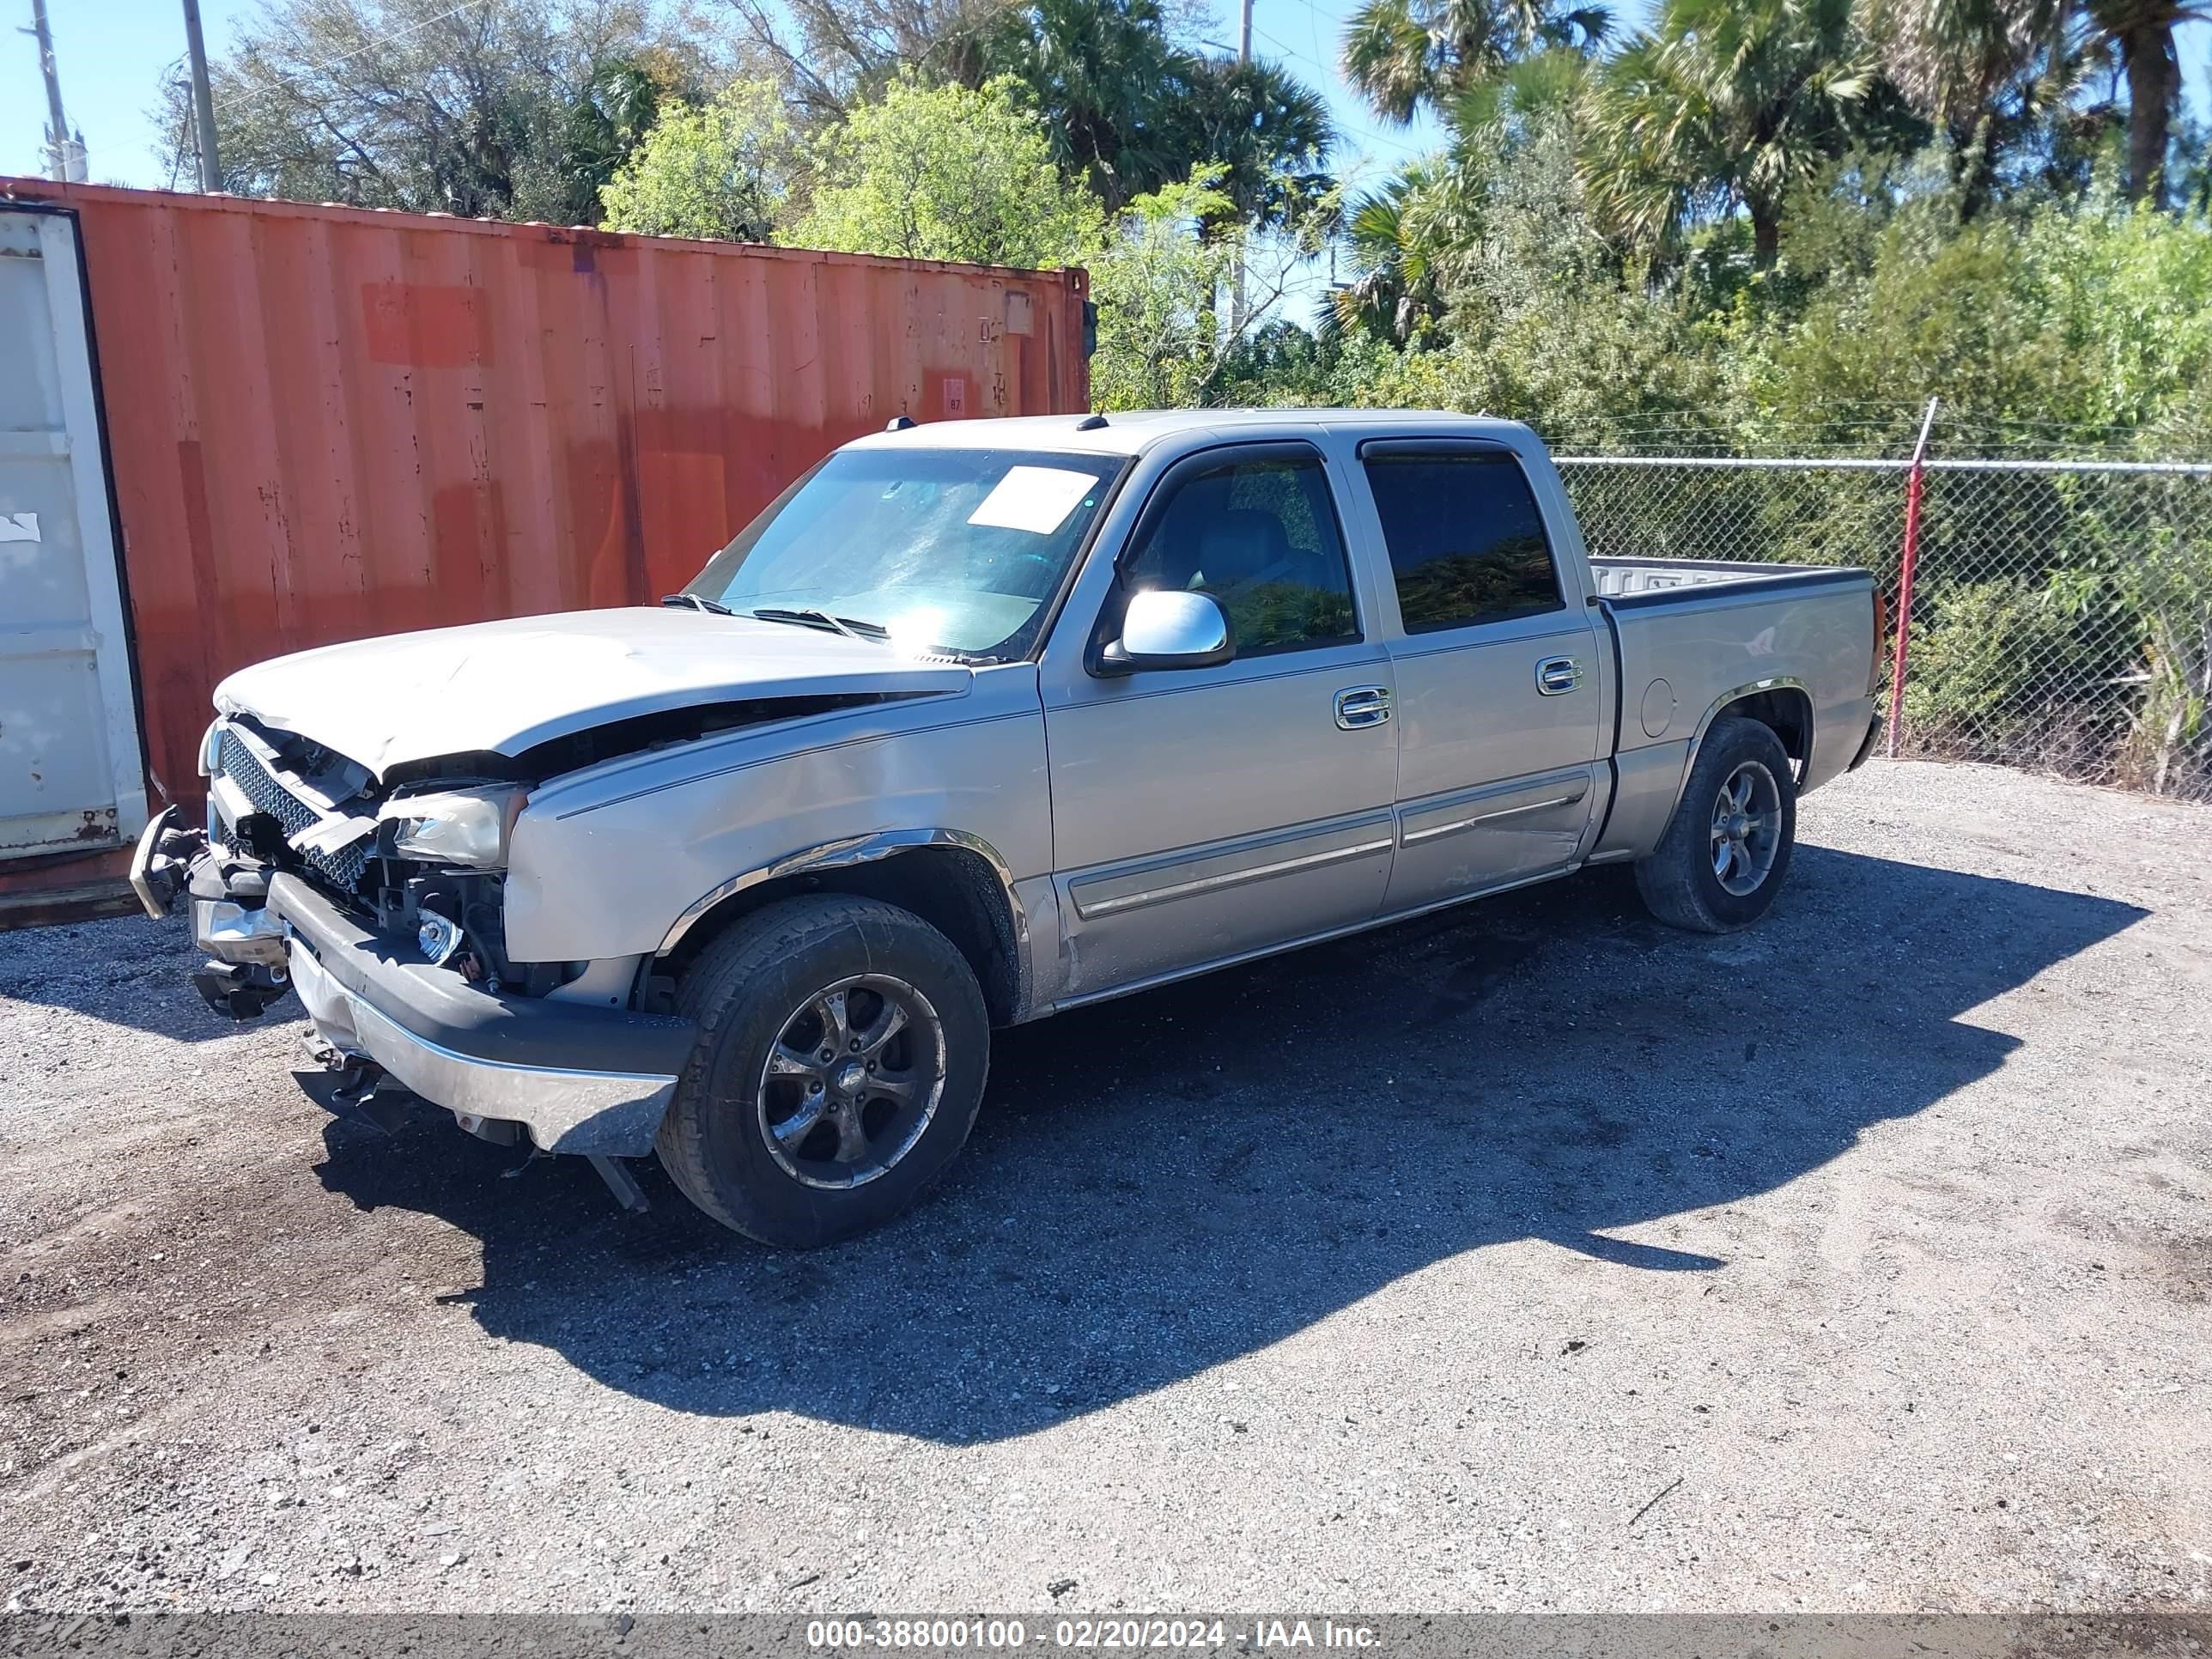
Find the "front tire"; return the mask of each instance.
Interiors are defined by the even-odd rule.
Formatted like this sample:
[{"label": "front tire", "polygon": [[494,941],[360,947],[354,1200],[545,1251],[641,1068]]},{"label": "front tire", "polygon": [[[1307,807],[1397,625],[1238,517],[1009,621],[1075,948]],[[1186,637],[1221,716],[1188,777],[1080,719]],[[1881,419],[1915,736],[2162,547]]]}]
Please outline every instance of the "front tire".
[{"label": "front tire", "polygon": [[882,1224],[910,1206],[963,1146],[981,1103],[988,1063],[989,1018],[974,971],[951,943],[911,913],[878,900],[822,894],[775,902],[737,921],[694,962],[678,987],[677,1008],[699,1024],[699,1038],[655,1143],[659,1158],[680,1191],[713,1220],[765,1244],[805,1249],[843,1239]]},{"label": "front tire", "polygon": [[1796,789],[1788,754],[1772,728],[1747,717],[1729,716],[1718,720],[1706,734],[1674,814],[1654,853],[1634,866],[1637,884],[1647,906],[1661,921],[1691,931],[1723,934],[1751,926],[1769,910],[1788,872],[1795,844]]}]

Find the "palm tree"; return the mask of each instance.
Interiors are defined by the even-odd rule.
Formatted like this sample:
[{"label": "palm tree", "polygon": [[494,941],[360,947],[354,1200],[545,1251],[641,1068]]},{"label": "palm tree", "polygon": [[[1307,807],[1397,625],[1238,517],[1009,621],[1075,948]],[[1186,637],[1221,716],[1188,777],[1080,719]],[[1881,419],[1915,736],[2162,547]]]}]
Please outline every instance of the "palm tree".
[{"label": "palm tree", "polygon": [[1881,50],[1886,70],[1912,105],[1948,132],[1960,153],[1969,211],[1984,198],[1994,181],[1998,149],[2009,141],[2032,137],[2074,88],[2086,60],[2105,53],[2117,59],[2128,88],[2126,186],[2131,200],[2163,197],[2162,173],[2182,88],[2174,37],[2177,27],[2212,15],[2185,0],[1866,0],[1864,24]]},{"label": "palm tree", "polygon": [[1612,27],[1612,11],[1602,3],[1563,4],[1560,0],[1365,0],[1348,22],[1341,50],[1345,75],[1380,116],[1401,125],[1408,124],[1423,105],[1441,108],[1479,82],[1494,76],[1519,58],[1551,46],[1567,46],[1588,52],[1605,40]]},{"label": "palm tree", "polygon": [[1147,118],[1182,70],[1185,58],[1167,37],[1158,0],[1032,0],[1030,4],[999,9],[981,41],[969,79],[1010,72],[1024,83],[1044,119],[1043,126],[1062,170],[1085,177],[1112,211],[1188,170],[1189,157],[1177,155]]},{"label": "palm tree", "polygon": [[1028,0],[1001,10],[979,42],[974,78],[1012,73],[1028,88],[1060,167],[1085,178],[1111,212],[1120,212],[1134,198],[1188,177],[1194,166],[1212,161],[1227,168],[1221,187],[1244,219],[1267,223],[1288,217],[1295,198],[1316,196],[1331,186],[1322,168],[1334,140],[1324,99],[1277,64],[1211,58],[1184,51],[1170,39],[1158,0]]},{"label": "palm tree", "polygon": [[1526,179],[1555,144],[1571,155],[1575,117],[1586,98],[1593,68],[1586,57],[1571,47],[1553,47],[1538,52],[1454,97],[1442,112],[1449,136],[1443,150],[1409,163],[1389,183],[1352,204],[1342,229],[1343,245],[1358,275],[1334,292],[1319,324],[1331,337],[1357,328],[1395,345],[1406,346],[1421,329],[1443,321],[1453,302],[1484,287],[1484,269],[1496,252],[1499,227],[1492,216],[1499,181],[1507,177]]},{"label": "palm tree", "polygon": [[1273,62],[1200,56],[1185,62],[1178,95],[1167,100],[1155,118],[1165,147],[1182,159],[1182,169],[1212,161],[1226,169],[1217,187],[1235,204],[1241,221],[1267,228],[1283,228],[1318,203],[1334,185],[1325,168],[1335,137],[1323,97]]},{"label": "palm tree", "polygon": [[1352,209],[1344,226],[1344,242],[1358,273],[1352,282],[1331,292],[1330,305],[1319,319],[1324,338],[1334,338],[1357,328],[1394,345],[1404,346],[1421,325],[1439,319],[1444,309],[1437,252],[1419,233],[1416,218],[1408,212],[1409,202],[1430,179],[1430,168],[1417,161],[1385,186],[1364,198]]},{"label": "palm tree", "polygon": [[1877,77],[1871,51],[1854,24],[1850,0],[1663,0],[1655,28],[1638,36],[1603,68],[1593,101],[1583,179],[1591,205],[1607,228],[1640,252],[1660,254],[1675,246],[1686,224],[1744,210],[1751,220],[1756,265],[1770,267],[1778,255],[1782,214],[1787,191],[1844,149]]},{"label": "palm tree", "polygon": [[2118,53],[2129,91],[2127,191],[2130,199],[2161,202],[2165,194],[2164,171],[2174,115],[2180,101],[2181,79],[2174,35],[2179,24],[2203,20],[2212,14],[2183,0],[2087,0],[2086,10],[2093,48],[2102,47]]},{"label": "palm tree", "polygon": [[1866,0],[1861,17],[1864,30],[1878,51],[1885,74],[1908,103],[1950,141],[1955,178],[1962,190],[1962,216],[1971,217],[1987,202],[1996,185],[2002,153],[2014,146],[2036,140],[2071,88],[2075,59],[2066,48],[2067,24],[2074,0]]}]

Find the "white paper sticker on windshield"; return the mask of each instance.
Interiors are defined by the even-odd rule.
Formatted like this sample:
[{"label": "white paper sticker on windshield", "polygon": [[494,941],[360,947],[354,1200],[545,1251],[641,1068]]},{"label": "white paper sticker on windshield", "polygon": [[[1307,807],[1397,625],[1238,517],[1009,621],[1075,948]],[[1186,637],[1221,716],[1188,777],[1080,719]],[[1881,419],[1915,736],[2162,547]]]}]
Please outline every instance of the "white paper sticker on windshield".
[{"label": "white paper sticker on windshield", "polygon": [[1055,468],[1015,465],[971,514],[967,522],[978,526],[1012,528],[1043,536],[1054,532],[1097,480],[1091,474]]}]

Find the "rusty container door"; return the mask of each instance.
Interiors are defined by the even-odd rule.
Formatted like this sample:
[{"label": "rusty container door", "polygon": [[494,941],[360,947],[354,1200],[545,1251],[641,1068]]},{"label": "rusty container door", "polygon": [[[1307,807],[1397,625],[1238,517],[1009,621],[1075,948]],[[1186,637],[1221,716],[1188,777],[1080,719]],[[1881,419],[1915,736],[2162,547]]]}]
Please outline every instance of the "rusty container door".
[{"label": "rusty container door", "polygon": [[145,825],[147,802],[121,592],[110,519],[74,219],[66,213],[0,206],[0,861],[115,847]]},{"label": "rusty container door", "polygon": [[829,448],[904,414],[921,421],[1079,411],[1087,406],[1083,272],[1024,272],[155,191],[0,180],[0,196],[64,204],[80,216],[138,658],[149,761],[159,799],[197,796],[196,751],[214,684],[231,670],[282,653],[365,635],[526,613],[648,601],[676,586]]}]

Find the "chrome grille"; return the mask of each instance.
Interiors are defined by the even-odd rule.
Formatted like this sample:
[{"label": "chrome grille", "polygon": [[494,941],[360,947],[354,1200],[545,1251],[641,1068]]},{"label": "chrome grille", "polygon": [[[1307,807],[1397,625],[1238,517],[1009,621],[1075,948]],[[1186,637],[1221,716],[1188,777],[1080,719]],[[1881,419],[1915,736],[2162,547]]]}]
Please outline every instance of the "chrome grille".
[{"label": "chrome grille", "polygon": [[[258,811],[276,818],[288,838],[320,821],[322,815],[310,804],[291,793],[266,767],[249,745],[234,732],[227,729],[221,735],[217,759],[222,771]],[[368,842],[356,842],[334,855],[309,851],[301,855],[309,866],[331,883],[349,890],[355,889],[367,872]]]}]

